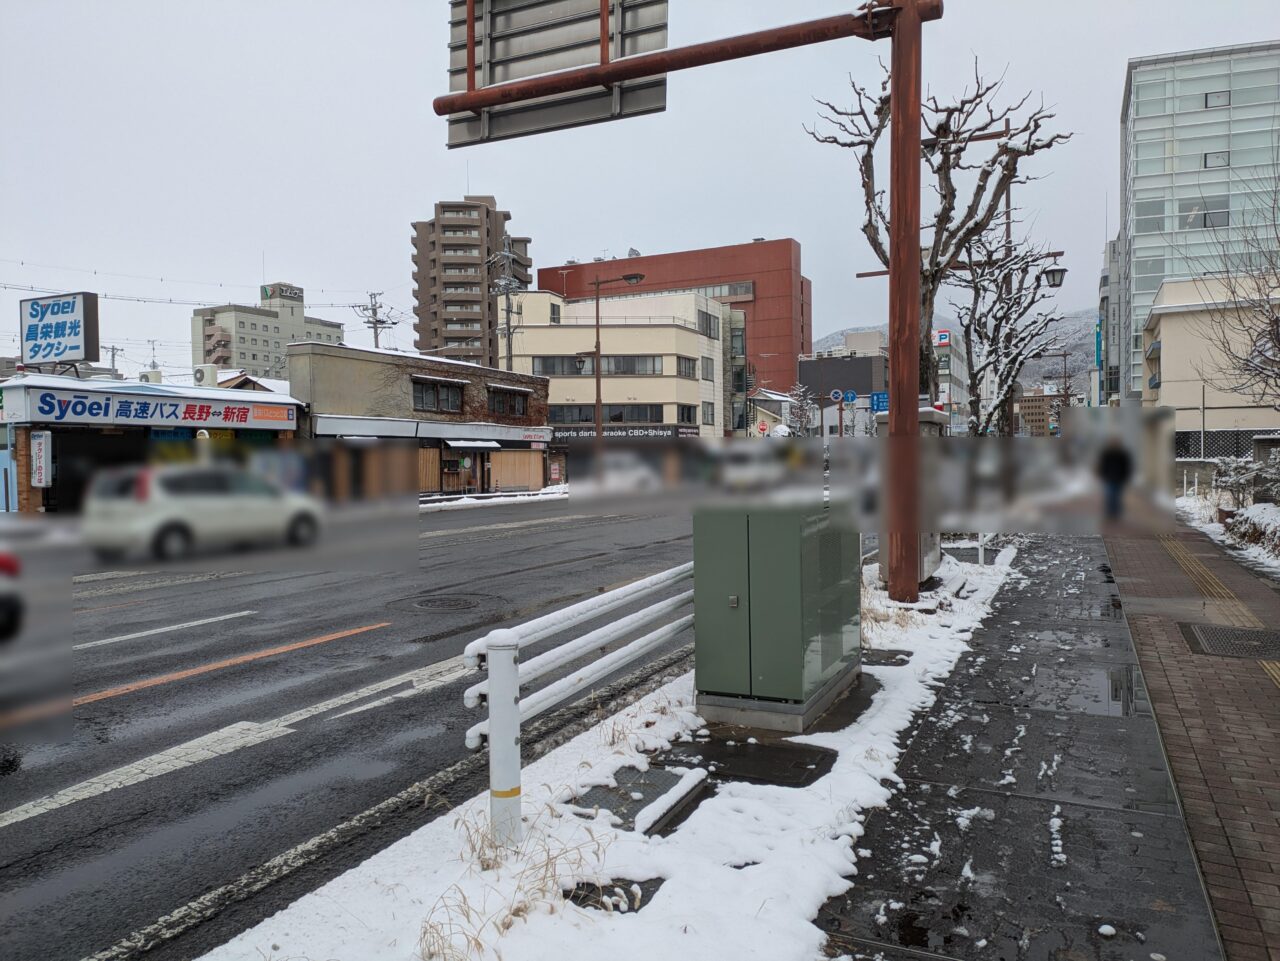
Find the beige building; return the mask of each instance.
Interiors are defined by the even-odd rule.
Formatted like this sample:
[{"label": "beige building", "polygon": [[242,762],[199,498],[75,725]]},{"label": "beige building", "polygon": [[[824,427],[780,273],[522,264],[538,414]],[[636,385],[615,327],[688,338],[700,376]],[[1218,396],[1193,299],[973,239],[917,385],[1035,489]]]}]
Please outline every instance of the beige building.
[{"label": "beige building", "polygon": [[[603,425],[605,435],[638,439],[672,437],[723,437],[730,426],[729,396],[725,373],[730,355],[731,308],[701,294],[690,292],[609,297],[601,301],[601,332]],[[594,437],[595,426],[595,301],[567,301],[553,292],[539,291],[521,294],[519,323],[514,336],[513,367],[516,372],[550,377],[548,420],[560,442]]]},{"label": "beige building", "polygon": [[844,346],[854,356],[866,356],[871,355],[888,356],[888,343],[887,330],[877,328],[848,333],[844,335]]},{"label": "beige building", "polygon": [[529,237],[509,237],[506,226],[512,214],[499,208],[493,196],[466,196],[463,200],[436,203],[433,219],[413,225],[416,349],[494,367],[499,359],[499,332],[505,321],[505,296],[495,296],[494,289],[504,275],[502,258],[510,250],[510,275],[523,289],[530,283]]},{"label": "beige building", "polygon": [[303,437],[399,439],[417,448],[421,492],[454,494],[541,489],[549,475],[548,450],[552,432],[546,425],[548,380],[484,367],[466,362],[377,349],[305,343],[290,345],[290,394],[307,406],[302,426]]},{"label": "beige building", "polygon": [[285,346],[292,342],[313,342],[339,344],[343,339],[344,328],[341,323],[305,316],[304,289],[285,283],[276,283],[260,287],[260,306],[228,305],[194,310],[191,321],[193,366],[210,364],[226,369],[235,369],[251,376],[284,379],[288,377]]},{"label": "beige building", "polygon": [[[1252,456],[1254,435],[1280,431],[1280,412],[1230,388],[1239,382],[1229,371],[1207,334],[1214,329],[1214,312],[1230,308],[1226,286],[1212,278],[1163,281],[1147,317],[1143,334],[1143,407],[1171,407],[1175,413],[1175,453],[1180,458]],[[1201,431],[1205,442],[1201,451]]]}]

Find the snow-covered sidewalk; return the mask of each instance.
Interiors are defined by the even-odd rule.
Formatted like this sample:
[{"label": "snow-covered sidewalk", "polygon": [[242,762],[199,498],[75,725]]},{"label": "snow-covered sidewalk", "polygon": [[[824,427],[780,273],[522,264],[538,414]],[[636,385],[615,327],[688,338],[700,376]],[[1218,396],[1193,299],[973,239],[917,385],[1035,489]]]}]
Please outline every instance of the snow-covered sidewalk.
[{"label": "snow-covered sidewalk", "polygon": [[459,497],[442,495],[421,497],[419,501],[419,514],[449,510],[520,503],[567,499],[569,495],[568,484],[559,484],[546,487],[538,491],[524,492],[477,494]]},{"label": "snow-covered sidewalk", "polygon": [[[742,958],[811,959],[820,956],[825,935],[813,922],[824,902],[850,888],[861,854],[857,846],[867,812],[885,805],[893,795],[902,736],[918,712],[931,706],[1009,573],[1014,551],[1007,549],[987,568],[946,559],[939,579],[958,594],[931,596],[932,605],[898,606],[887,601],[873,565],[864,571],[864,648],[902,652],[895,664],[863,667],[880,685],[864,712],[845,729],[791,739],[837,752],[831,771],[804,788],[724,782],[667,837],[642,834],[683,793],[706,777],[697,767],[684,772],[678,785],[634,815],[635,831],[604,810],[585,810],[572,803],[593,785],[614,785],[622,768],[647,769],[650,753],[706,736],[695,708],[692,674],[673,681],[523,769],[526,838],[519,852],[496,852],[487,837],[487,797],[475,797],[205,956],[212,961],[302,958],[350,961],[419,961],[437,958],[568,959]],[[581,907],[564,896],[581,882],[618,890],[599,907]],[[652,899],[643,899],[640,883],[663,879]]]},{"label": "snow-covered sidewalk", "polygon": [[1176,499],[1177,516],[1185,523],[1199,530],[1216,543],[1230,550],[1233,557],[1249,566],[1275,577],[1280,577],[1280,505],[1268,504],[1256,504],[1237,511],[1231,530],[1217,521],[1217,503],[1210,498],[1189,496],[1183,496]]}]

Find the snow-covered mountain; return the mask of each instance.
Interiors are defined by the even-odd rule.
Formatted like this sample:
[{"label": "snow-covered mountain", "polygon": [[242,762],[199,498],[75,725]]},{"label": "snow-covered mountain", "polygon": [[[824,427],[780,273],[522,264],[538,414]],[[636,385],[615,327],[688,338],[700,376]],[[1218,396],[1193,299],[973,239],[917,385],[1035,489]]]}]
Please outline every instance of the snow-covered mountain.
[{"label": "snow-covered mountain", "polygon": [[[1069,370],[1081,372],[1093,366],[1095,354],[1094,327],[1097,316],[1096,307],[1066,313],[1057,326],[1058,339],[1070,355],[1068,359]],[[1050,357],[1027,364],[1022,379],[1023,384],[1037,384],[1047,379],[1054,383],[1061,377],[1062,361],[1061,357]],[[869,330],[888,330],[886,324],[845,327],[814,341],[813,348],[815,352],[843,347],[845,335]],[[934,318],[934,329],[950,329],[958,336],[959,325],[954,319],[940,315]]]}]

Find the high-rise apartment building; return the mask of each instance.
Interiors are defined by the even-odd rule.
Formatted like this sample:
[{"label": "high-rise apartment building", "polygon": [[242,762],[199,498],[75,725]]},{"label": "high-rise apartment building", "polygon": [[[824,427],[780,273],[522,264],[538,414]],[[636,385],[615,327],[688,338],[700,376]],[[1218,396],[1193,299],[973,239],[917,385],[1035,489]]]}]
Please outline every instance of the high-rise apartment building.
[{"label": "high-rise apartment building", "polygon": [[[530,283],[529,237],[510,237],[506,226],[511,218],[509,211],[499,210],[493,196],[466,196],[463,200],[436,203],[432,220],[413,223],[416,347],[420,351],[494,367],[504,355],[499,339],[505,325],[505,296],[495,294],[495,283],[504,277],[504,259],[510,263],[510,275],[522,288]],[[510,258],[505,257],[509,243]]]},{"label": "high-rise apartment building", "polygon": [[1103,254],[1104,267],[1100,275],[1098,316],[1101,329],[1102,350],[1098,359],[1098,384],[1096,390],[1098,399],[1104,403],[1111,397],[1119,396],[1121,365],[1128,371],[1129,357],[1129,341],[1122,340],[1121,309],[1122,304],[1120,242],[1119,238],[1107,242]]},{"label": "high-rise apartment building", "polygon": [[644,275],[637,284],[620,288],[613,284],[602,289],[602,298],[617,300],[659,292],[694,292],[706,296],[745,313],[745,353],[751,390],[758,387],[785,393],[797,382],[799,355],[812,353],[812,284],[801,272],[801,245],[793,239],[759,240],[749,243],[673,253],[612,259],[538,269],[538,288],[559,293],[568,301],[594,297],[594,279],[614,279],[630,273]]},{"label": "high-rise apartment building", "polygon": [[1157,291],[1166,279],[1195,278],[1242,266],[1238,255],[1224,253],[1240,247],[1242,238],[1265,212],[1278,174],[1276,152],[1280,137],[1280,40],[1133,59],[1129,62],[1122,108],[1121,209],[1119,245],[1119,396],[1130,401],[1138,399],[1151,375],[1145,369],[1143,334]]},{"label": "high-rise apartment building", "polygon": [[310,341],[335,344],[343,343],[344,326],[338,322],[305,316],[304,289],[286,283],[276,283],[261,286],[259,306],[231,305],[195,309],[192,316],[192,365],[212,364],[219,367],[244,370],[249,375],[280,379],[288,378],[286,348],[289,343]]}]

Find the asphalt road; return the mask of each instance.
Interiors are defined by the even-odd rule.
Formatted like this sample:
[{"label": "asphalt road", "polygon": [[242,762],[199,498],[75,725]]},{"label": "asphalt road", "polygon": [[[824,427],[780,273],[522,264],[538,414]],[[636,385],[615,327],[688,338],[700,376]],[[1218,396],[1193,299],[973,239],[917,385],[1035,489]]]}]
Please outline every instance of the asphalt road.
[{"label": "asphalt road", "polygon": [[[33,743],[0,716],[0,913],[0,956],[10,961],[75,961],[109,948],[140,928],[466,756],[462,734],[480,716],[462,707],[461,691],[479,678],[455,661],[467,642],[506,620],[527,618],[692,559],[690,515],[663,500],[632,500],[598,514],[570,500],[453,510],[421,517],[419,569],[395,573],[182,573],[153,569],[78,577],[72,588],[74,649],[69,656],[77,707],[65,710],[55,741]],[[237,914],[154,953],[158,957],[191,957],[350,865],[354,856],[338,857],[294,883],[266,892]],[[359,849],[357,860],[395,839],[394,829]]]}]

